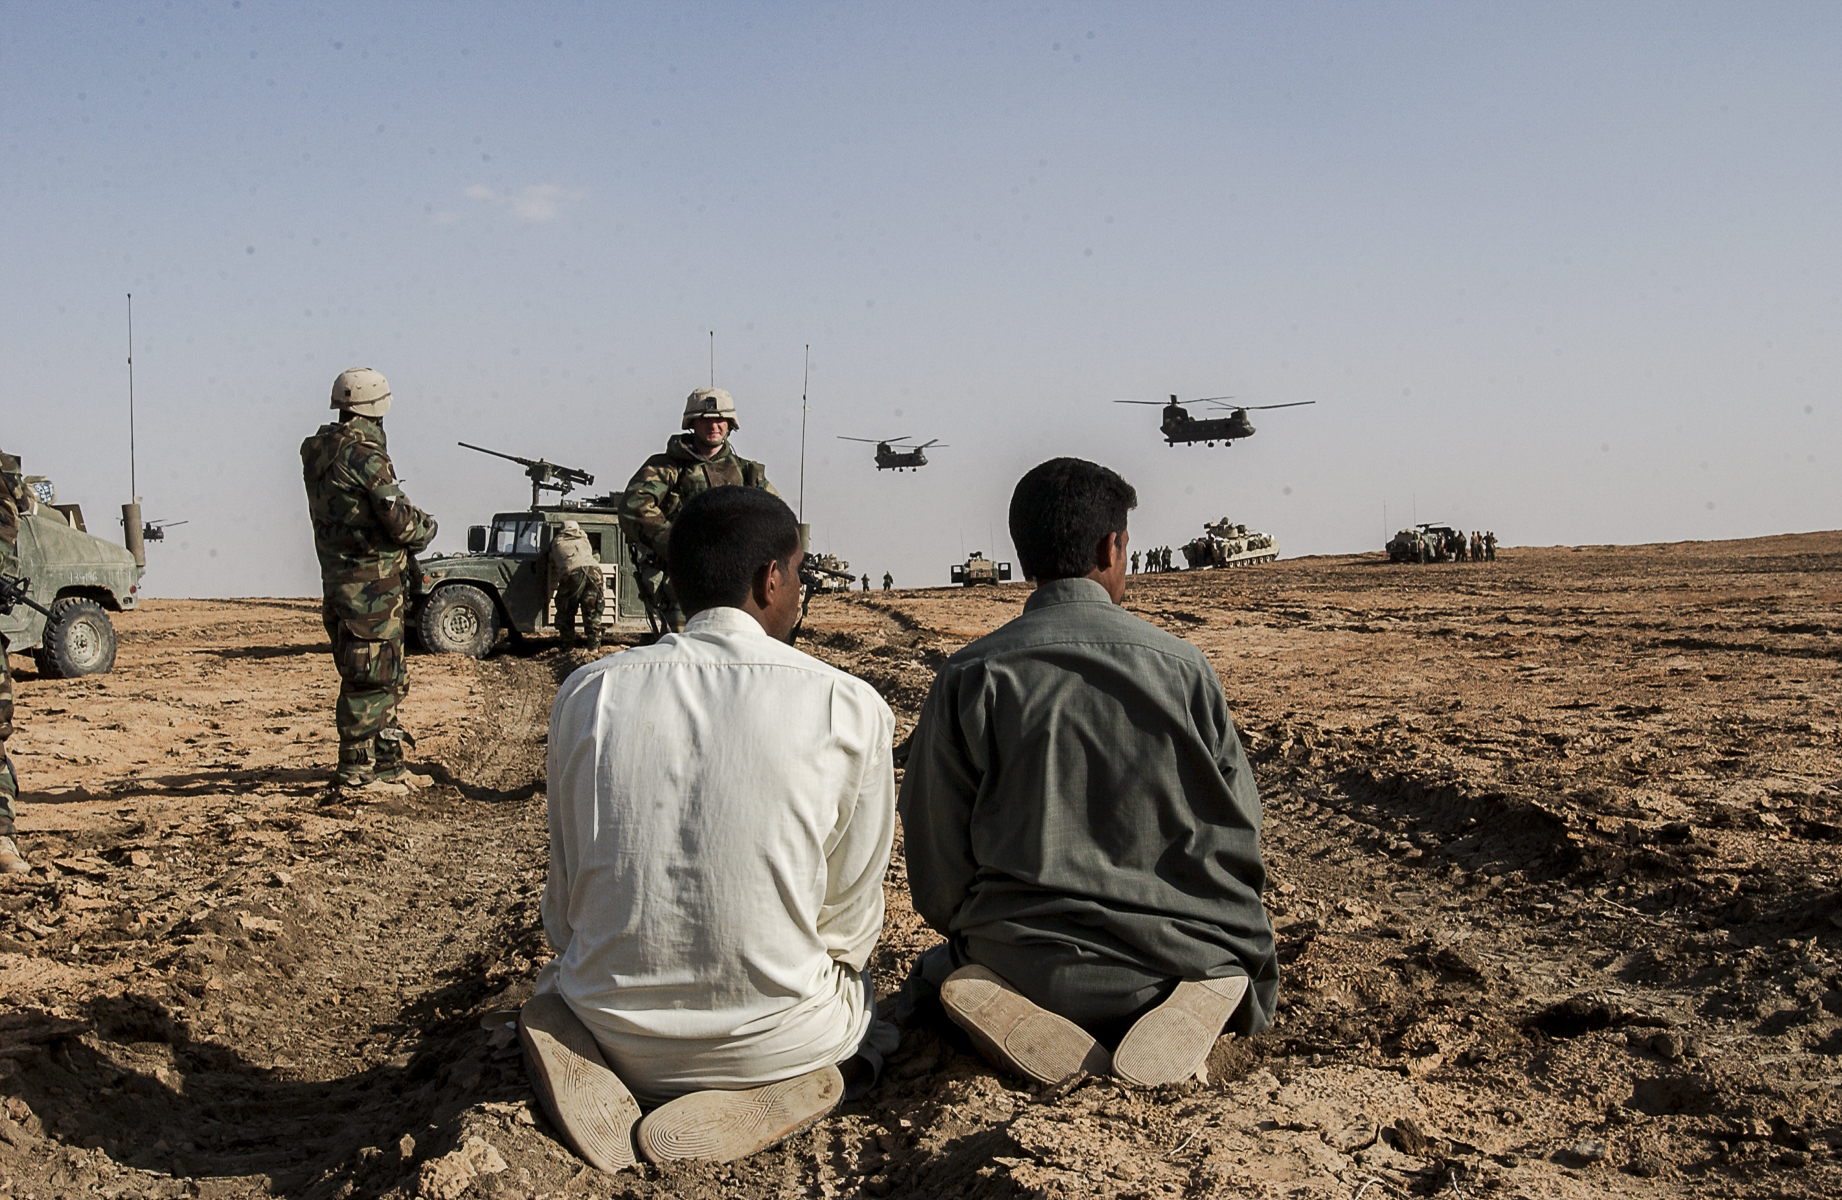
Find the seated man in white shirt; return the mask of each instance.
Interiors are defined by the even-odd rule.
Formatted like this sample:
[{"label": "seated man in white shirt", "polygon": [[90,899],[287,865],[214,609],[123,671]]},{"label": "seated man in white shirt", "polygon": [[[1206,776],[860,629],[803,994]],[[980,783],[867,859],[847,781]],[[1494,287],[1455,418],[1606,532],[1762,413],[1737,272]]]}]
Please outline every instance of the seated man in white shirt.
[{"label": "seated man in white shirt", "polygon": [[669,578],[690,617],[684,631],[574,671],[558,691],[550,718],[548,752],[550,872],[541,912],[556,957],[544,967],[519,1023],[528,1072],[548,1115],[586,1160],[608,1172],[646,1159],[735,1159],[793,1135],[829,1113],[852,1083],[865,1091],[896,1042],[895,1027],[878,1021],[866,965],[885,917],[882,884],[894,837],[893,714],[872,687],[786,644],[799,614],[801,550],[794,513],[772,492],[736,487],[701,492],[679,511],[669,545]]}]

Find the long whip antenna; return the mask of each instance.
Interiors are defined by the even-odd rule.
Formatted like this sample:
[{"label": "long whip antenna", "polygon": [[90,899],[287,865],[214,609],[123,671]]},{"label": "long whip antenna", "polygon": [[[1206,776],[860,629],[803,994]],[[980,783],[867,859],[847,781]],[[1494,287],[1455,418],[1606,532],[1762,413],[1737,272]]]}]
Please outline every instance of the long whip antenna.
[{"label": "long whip antenna", "polygon": [[710,386],[714,389],[714,330],[710,331]]},{"label": "long whip antenna", "polygon": [[139,502],[135,457],[135,424],[132,343],[132,296],[129,292],[127,296],[128,368],[128,393],[130,416],[131,497],[135,502]]},{"label": "long whip antenna", "polygon": [[803,498],[805,463],[807,415],[809,411],[808,401],[810,354],[810,344],[805,346],[805,365],[802,386],[802,422],[799,490],[799,521],[803,524]]}]

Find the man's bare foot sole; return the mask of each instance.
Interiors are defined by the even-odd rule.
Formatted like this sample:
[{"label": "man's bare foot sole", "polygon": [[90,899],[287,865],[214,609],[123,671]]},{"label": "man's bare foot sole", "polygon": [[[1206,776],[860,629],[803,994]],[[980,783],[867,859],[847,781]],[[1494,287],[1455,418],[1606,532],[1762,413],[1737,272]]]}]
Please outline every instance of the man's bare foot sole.
[{"label": "man's bare foot sole", "polygon": [[1111,1068],[1107,1051],[1077,1025],[1032,1003],[999,975],[982,966],[972,965],[956,969],[941,986],[940,998],[947,1015],[969,1034],[983,1055],[995,1065],[1045,1084],[1056,1084],[1079,1071],[1102,1076]]},{"label": "man's bare foot sole", "polygon": [[725,1162],[737,1160],[797,1135],[830,1113],[843,1098],[844,1084],[837,1066],[827,1066],[794,1078],[743,1090],[729,1091],[709,1090],[690,1093],[655,1109],[641,1121],[637,1138],[641,1155],[655,1163],[692,1159]]},{"label": "man's bare foot sole", "polygon": [[641,1116],[638,1104],[604,1060],[591,1032],[582,1024],[559,994],[538,995],[521,1008],[518,1031],[528,1075],[546,1115],[583,1159],[606,1173],[635,1165],[632,1129]]},{"label": "man's bare foot sole", "polygon": [[1218,1035],[1245,995],[1249,980],[1244,975],[1218,979],[1181,982],[1169,998],[1134,1023],[1113,1053],[1113,1076],[1139,1086],[1152,1087],[1194,1078],[1201,1069]]}]

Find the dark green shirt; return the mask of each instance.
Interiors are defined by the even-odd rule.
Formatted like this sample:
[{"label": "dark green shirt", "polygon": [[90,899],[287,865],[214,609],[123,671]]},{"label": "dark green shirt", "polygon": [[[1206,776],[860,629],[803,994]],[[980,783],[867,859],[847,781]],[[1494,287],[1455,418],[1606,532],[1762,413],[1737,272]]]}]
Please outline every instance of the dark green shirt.
[{"label": "dark green shirt", "polygon": [[1069,579],[1041,584],[1019,617],[949,658],[933,684],[914,736],[900,798],[910,885],[916,910],[936,931],[977,945],[1018,948],[1020,962],[1097,963],[1169,980],[1249,975],[1253,986],[1232,1027],[1247,1034],[1271,1024],[1279,980],[1270,920],[1262,905],[1261,804],[1218,677],[1199,649],[1122,610],[1093,580]]}]

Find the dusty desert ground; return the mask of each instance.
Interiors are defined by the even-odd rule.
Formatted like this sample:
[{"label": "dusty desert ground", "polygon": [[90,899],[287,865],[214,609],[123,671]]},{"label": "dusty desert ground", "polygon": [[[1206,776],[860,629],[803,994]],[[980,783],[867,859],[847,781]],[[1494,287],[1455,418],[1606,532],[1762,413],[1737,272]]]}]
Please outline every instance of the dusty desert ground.
[{"label": "dusty desert ground", "polygon": [[[407,800],[357,808],[324,804],[334,678],[314,604],[300,600],[156,601],[122,619],[116,672],[80,681],[43,680],[18,656],[22,836],[38,871],[0,884],[0,1195],[69,1196],[1196,1197],[1842,1195],[1842,719],[1842,533],[1722,543],[1507,550],[1495,565],[1388,566],[1373,555],[1134,579],[1127,605],[1204,649],[1218,668],[1261,781],[1284,977],[1280,1022],[1256,1040],[1218,1042],[1207,1081],[1144,1094],[1098,1079],[1048,1094],[1018,1086],[939,1030],[912,1030],[880,1087],[791,1142],[741,1163],[600,1175],[571,1158],[532,1107],[503,1017],[526,997],[545,951],[536,913],[545,867],[543,731],[555,683],[579,662],[537,645],[474,661],[417,655],[406,718],[439,784]],[[1028,586],[823,597],[809,621],[815,653],[874,682],[907,728],[942,657],[1019,611]],[[908,908],[899,848],[875,978],[887,996],[932,935]]]}]

